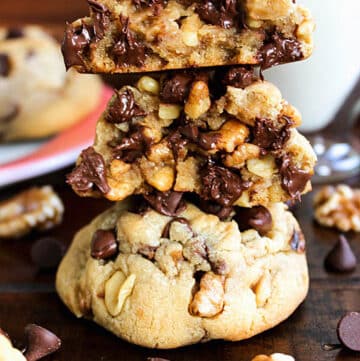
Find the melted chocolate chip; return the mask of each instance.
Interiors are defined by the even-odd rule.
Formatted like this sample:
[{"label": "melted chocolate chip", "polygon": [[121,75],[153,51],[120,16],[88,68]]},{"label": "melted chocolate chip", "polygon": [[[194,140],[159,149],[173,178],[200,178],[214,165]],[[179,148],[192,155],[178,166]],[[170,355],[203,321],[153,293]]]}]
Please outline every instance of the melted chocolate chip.
[{"label": "melted chocolate chip", "polygon": [[295,39],[290,39],[284,38],[280,33],[275,33],[267,39],[262,47],[259,52],[258,57],[262,69],[266,69],[272,66],[295,61],[303,58],[303,54],[301,48],[301,43]]},{"label": "melted chocolate chip", "polygon": [[184,73],[179,73],[169,76],[161,81],[160,98],[161,100],[168,103],[183,103],[187,98],[189,94],[191,85],[193,78],[190,74]]},{"label": "melted chocolate chip", "polygon": [[202,20],[207,23],[220,26],[223,28],[228,29],[232,27],[236,27],[238,29],[242,29],[244,26],[244,12],[240,5],[239,1],[235,0],[208,0],[206,1],[199,1],[196,7],[196,11],[201,19]]},{"label": "melted chocolate chip", "polygon": [[301,231],[297,230],[294,229],[294,231],[292,237],[290,241],[291,248],[295,251],[301,253],[305,252],[305,241],[304,236]]},{"label": "melted chocolate chip", "polygon": [[34,243],[31,249],[31,259],[33,263],[41,269],[51,269],[56,268],[59,264],[64,254],[65,248],[63,244],[58,240],[54,238],[50,237],[46,237],[38,240]]},{"label": "melted chocolate chip", "polygon": [[107,230],[98,229],[93,235],[91,243],[91,257],[97,259],[101,259],[105,260],[116,255],[118,251],[118,247],[115,235],[113,231]]},{"label": "melted chocolate chip", "polygon": [[353,351],[360,351],[360,313],[356,312],[348,312],[341,318],[337,326],[337,332],[338,338],[342,345],[349,349]]},{"label": "melted chocolate chip", "polygon": [[61,346],[61,340],[54,334],[48,330],[44,328],[34,324],[28,324],[25,329],[25,333],[27,337],[28,342],[28,346],[24,354],[27,360],[28,361],[36,361],[40,359],[57,351]]},{"label": "melted chocolate chip", "polygon": [[292,124],[291,120],[284,116],[285,123],[286,124],[279,128],[275,127],[272,120],[264,118],[256,119],[254,127],[252,132],[253,136],[253,143],[261,148],[261,154],[264,155],[271,151],[275,151],[283,148],[284,144],[287,142],[290,137],[290,128]]},{"label": "melted chocolate chip", "polygon": [[109,108],[107,113],[106,120],[111,123],[121,123],[131,121],[133,117],[146,115],[146,113],[136,104],[135,99],[133,93],[130,89],[126,89],[125,91],[116,93],[116,98],[112,102]]},{"label": "melted chocolate chip", "polygon": [[81,152],[81,162],[67,177],[67,183],[71,185],[75,191],[81,193],[89,191],[96,185],[101,192],[105,194],[109,192],[110,188],[107,182],[106,177],[106,168],[105,163],[103,158],[100,154],[95,151],[93,147],[89,147]]},{"label": "melted chocolate chip", "polygon": [[146,47],[136,40],[134,34],[130,31],[129,26],[129,18],[121,17],[122,27],[120,37],[114,46],[112,51],[118,62],[123,66],[128,66],[132,65],[137,66],[143,66],[145,62],[147,54],[146,53]]},{"label": "melted chocolate chip", "polygon": [[327,270],[335,272],[340,272],[340,273],[353,271],[356,267],[357,263],[357,260],[347,240],[344,235],[340,235],[338,241],[335,245],[333,249],[329,252],[325,259],[324,264]]},{"label": "melted chocolate chip", "polygon": [[182,159],[186,157],[187,151],[185,147],[188,142],[186,139],[185,140],[179,131],[180,130],[176,130],[169,134],[166,139],[169,146],[173,153],[175,160]]},{"label": "melted chocolate chip", "polygon": [[176,217],[167,223],[162,233],[162,238],[169,238],[169,234],[170,228],[172,224],[172,223],[177,222],[187,225],[191,232],[192,230],[192,229],[188,220],[184,218],[180,217]]},{"label": "melted chocolate chip", "polygon": [[224,74],[223,77],[222,81],[223,85],[228,86],[232,86],[238,88],[245,88],[253,83],[258,80],[258,77],[254,74],[254,70],[252,67],[240,66],[238,67],[233,67]]},{"label": "melted chocolate chip", "polygon": [[75,27],[71,24],[67,24],[62,45],[62,52],[64,57],[65,63],[67,69],[73,66],[84,66],[84,53],[88,50],[93,34],[93,29],[89,26],[83,23],[79,26]]},{"label": "melted chocolate chip", "polygon": [[8,55],[4,53],[0,53],[0,76],[5,77],[6,77],[10,74],[11,68],[11,64],[10,59]]},{"label": "melted chocolate chip", "polygon": [[311,179],[311,174],[303,170],[296,167],[295,165],[291,164],[291,159],[287,155],[282,158],[277,160],[277,162],[282,179],[282,188],[293,198],[299,198],[307,183]]},{"label": "melted chocolate chip", "polygon": [[186,205],[182,199],[184,193],[170,191],[164,192],[160,192],[156,191],[153,193],[144,195],[144,197],[149,204],[154,209],[158,212],[164,215],[173,217],[178,215],[186,209]]},{"label": "melted chocolate chip", "polygon": [[24,37],[24,32],[22,28],[9,28],[7,32],[6,39],[15,39]]},{"label": "melted chocolate chip", "polygon": [[152,143],[152,139],[147,137],[145,134],[145,130],[144,126],[134,130],[128,137],[124,137],[119,144],[114,147],[113,152],[113,157],[116,159],[120,159],[128,163],[132,163],[138,158],[144,155],[149,147]]},{"label": "melted chocolate chip", "polygon": [[210,150],[215,148],[216,144],[220,137],[220,133],[202,133],[200,132],[198,127],[193,125],[187,125],[179,127],[180,132],[185,138],[194,143],[200,147],[205,150]]},{"label": "melted chocolate chip", "polygon": [[221,219],[219,220],[224,220],[228,218],[231,214],[233,212],[234,208],[230,206],[226,207],[214,202],[206,201],[201,199],[199,205],[200,209],[204,211],[206,213],[210,213],[215,215]]},{"label": "melted chocolate chip", "polygon": [[232,205],[234,201],[238,199],[244,189],[246,189],[249,185],[248,183],[243,181],[239,175],[221,166],[214,165],[212,161],[208,161],[202,169],[201,171],[201,175],[203,187],[201,196],[206,200],[210,200],[220,204],[223,206],[227,207]]},{"label": "melted chocolate chip", "polygon": [[251,208],[237,207],[236,206],[234,219],[237,223],[241,232],[250,229],[254,229],[258,231],[261,236],[263,236],[269,232],[272,228],[272,218],[271,214],[268,209],[262,206],[255,206]]},{"label": "melted chocolate chip", "polygon": [[145,7],[152,8],[153,10],[153,12],[155,16],[159,15],[162,9],[166,6],[167,2],[167,0],[133,0],[134,4],[135,4],[136,8],[147,8]]},{"label": "melted chocolate chip", "polygon": [[110,24],[110,12],[108,8],[102,4],[101,4],[94,0],[88,0],[89,5],[94,15],[93,16],[93,20],[94,24],[93,27],[94,33],[96,40],[100,40],[104,37],[105,33],[108,28]]}]

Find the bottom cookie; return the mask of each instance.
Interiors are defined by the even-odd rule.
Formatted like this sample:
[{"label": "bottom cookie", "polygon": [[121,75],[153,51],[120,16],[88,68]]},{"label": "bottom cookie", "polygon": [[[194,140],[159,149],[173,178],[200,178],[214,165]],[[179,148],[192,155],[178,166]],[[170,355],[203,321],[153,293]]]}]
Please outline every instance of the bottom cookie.
[{"label": "bottom cookie", "polygon": [[[250,210],[243,209],[222,222],[217,216],[206,214],[190,203],[186,203],[183,211],[176,217],[164,216],[151,209],[135,213],[131,211],[134,205],[128,200],[117,204],[99,216],[88,225],[78,232],[57,273],[56,288],[62,300],[76,316],[89,318],[127,341],[150,348],[173,348],[214,339],[237,341],[251,337],[278,324],[289,316],[305,298],[308,290],[308,275],[303,235],[296,220],[283,204],[274,204],[267,209],[260,207],[251,209],[252,217],[248,217]],[[246,223],[251,224],[259,231],[249,228]]]}]

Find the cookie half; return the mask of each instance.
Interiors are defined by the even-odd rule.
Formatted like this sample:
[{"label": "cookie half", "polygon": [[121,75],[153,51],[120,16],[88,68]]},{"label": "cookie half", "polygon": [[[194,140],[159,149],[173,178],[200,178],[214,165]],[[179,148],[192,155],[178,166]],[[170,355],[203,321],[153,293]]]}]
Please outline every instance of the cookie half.
[{"label": "cookie half", "polygon": [[45,32],[42,28],[34,26],[28,26],[20,28],[0,28],[0,141],[9,141],[40,138],[57,133],[80,121],[88,114],[98,106],[102,92],[102,84],[100,78],[94,75],[88,75],[82,76],[73,71],[66,73],[62,58],[59,44]]},{"label": "cookie half", "polygon": [[98,122],[94,146],[83,151],[78,161],[76,169],[69,175],[68,181],[80,196],[101,195],[113,201],[120,201],[133,194],[146,194],[154,192],[192,192],[204,199],[225,206],[237,205],[244,206],[265,205],[297,198],[311,189],[310,180],[316,159],[310,144],[295,128],[302,122],[297,110],[283,99],[280,92],[274,85],[258,78],[251,67],[232,67],[213,70],[199,71],[171,72],[159,77],[142,76],[133,86],[125,86],[115,94],[106,111]]},{"label": "cookie half", "polygon": [[81,72],[108,73],[140,72],[237,64],[258,64],[265,68],[275,65],[304,59],[311,55],[313,48],[312,34],[314,29],[314,23],[308,10],[291,0],[209,0],[205,1],[187,0],[88,0],[91,15],[67,25],[62,48],[67,67],[74,67]]},{"label": "cookie half", "polygon": [[283,204],[277,203],[250,215],[242,210],[233,214],[225,221],[201,211],[191,203],[186,203],[182,212],[176,217],[165,216],[151,209],[134,212],[135,204],[128,201],[118,203],[78,232],[57,273],[56,288],[62,300],[77,317],[86,317],[101,325],[123,339],[136,344],[152,348],[173,348],[214,339],[237,341],[251,337],[274,326],[289,317],[304,299],[308,290],[308,276],[304,238],[296,220]]}]

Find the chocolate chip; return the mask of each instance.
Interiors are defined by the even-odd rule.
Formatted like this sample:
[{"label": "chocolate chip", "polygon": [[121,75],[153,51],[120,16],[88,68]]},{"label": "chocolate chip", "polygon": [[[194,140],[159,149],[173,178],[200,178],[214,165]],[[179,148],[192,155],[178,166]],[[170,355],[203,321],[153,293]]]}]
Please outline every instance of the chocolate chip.
[{"label": "chocolate chip", "polygon": [[235,209],[236,215],[235,213],[234,219],[237,223],[241,232],[250,229],[254,229],[258,231],[261,236],[263,236],[269,232],[272,228],[272,218],[271,214],[268,209],[262,206],[255,206],[251,208],[237,207]]},{"label": "chocolate chip", "polygon": [[28,324],[25,329],[25,335],[27,336],[28,346],[24,354],[24,355],[28,361],[36,361],[40,359],[57,351],[61,346],[61,340],[54,334],[48,330],[42,327],[35,324]]},{"label": "chocolate chip", "polygon": [[111,190],[107,182],[106,177],[106,168],[105,163],[103,158],[100,154],[95,151],[93,147],[89,147],[82,151],[80,156],[81,158],[81,162],[71,173],[67,175],[67,183],[71,185],[73,189],[81,193],[86,192],[92,190],[94,185],[96,185],[102,193],[106,194]]},{"label": "chocolate chip", "polygon": [[324,264],[327,270],[337,272],[351,272],[356,268],[357,262],[356,258],[347,240],[344,235],[340,235],[338,240],[334,247],[328,254],[325,259]]},{"label": "chocolate chip", "polygon": [[186,147],[185,147],[188,142],[186,139],[185,140],[179,131],[180,130],[176,130],[176,131],[171,132],[166,138],[167,143],[171,150],[172,150],[174,157],[175,160],[182,159],[186,158],[187,151]]},{"label": "chocolate chip", "polygon": [[303,233],[299,230],[295,230],[295,228],[292,237],[290,241],[291,248],[295,251],[301,253],[305,252],[305,241]]},{"label": "chocolate chip", "polygon": [[10,74],[11,68],[11,64],[10,59],[8,55],[4,53],[0,53],[0,76],[6,77]]},{"label": "chocolate chip", "polygon": [[125,17],[121,17],[121,21],[122,27],[120,37],[114,46],[112,51],[118,62],[123,66],[131,66],[129,65],[139,66],[139,67],[144,65],[147,55],[145,46],[136,40],[134,34],[130,31],[129,26],[129,18]]},{"label": "chocolate chip", "polygon": [[243,190],[249,186],[249,183],[242,180],[241,176],[221,166],[214,165],[212,161],[207,161],[201,172],[201,176],[203,187],[201,197],[207,200],[214,201],[226,207],[231,206],[240,196]]},{"label": "chocolate chip", "polygon": [[360,351],[360,313],[356,312],[348,312],[341,318],[337,326],[337,333],[339,341],[347,348],[353,351]]},{"label": "chocolate chip", "polygon": [[145,133],[145,127],[140,127],[133,130],[129,136],[121,139],[120,143],[113,148],[113,157],[116,159],[120,159],[127,163],[132,163],[138,158],[144,155],[149,147],[152,143],[152,139],[147,137]]},{"label": "chocolate chip", "polygon": [[295,39],[290,39],[284,38],[280,33],[274,33],[265,41],[262,47],[259,52],[258,57],[262,69],[266,69],[270,67],[284,63],[292,62],[303,58],[303,54],[301,48],[301,43]]},{"label": "chocolate chip", "polygon": [[234,209],[233,207],[226,207],[221,205],[217,203],[212,202],[203,200],[200,200],[199,206],[201,210],[207,213],[213,214],[220,218],[220,220],[224,220],[226,219],[230,216]]},{"label": "chocolate chip", "polygon": [[271,151],[281,150],[290,137],[290,129],[292,122],[288,117],[284,117],[285,124],[280,127],[275,127],[274,122],[270,119],[263,118],[259,119],[256,119],[255,124],[252,131],[253,137],[253,143],[261,148],[261,154],[264,155]]},{"label": "chocolate chip", "polygon": [[169,238],[169,234],[170,228],[172,224],[172,223],[176,222],[187,225],[190,231],[193,232],[190,224],[188,220],[184,218],[180,217],[176,217],[167,223],[162,233],[162,238]]},{"label": "chocolate chip", "polygon": [[153,9],[154,15],[159,15],[160,11],[166,6],[167,2],[167,0],[133,0],[134,4],[135,4],[136,8],[144,8],[148,7]]},{"label": "chocolate chip", "polygon": [[187,98],[189,94],[191,85],[193,78],[190,74],[184,73],[178,73],[174,75],[170,75],[161,81],[160,98],[163,101],[169,103],[183,103]]},{"label": "chocolate chip", "polygon": [[228,29],[234,27],[241,30],[244,26],[244,12],[240,5],[240,2],[236,0],[221,0],[217,1],[213,0],[208,0],[206,1],[199,1],[196,7],[196,11],[201,19],[202,20],[207,23],[220,26],[223,28]]},{"label": "chocolate chip", "polygon": [[90,43],[93,36],[94,35],[92,27],[82,22],[82,24],[76,27],[71,24],[67,23],[61,49],[64,57],[65,63],[67,69],[73,66],[85,66],[84,59],[84,54],[89,48]]},{"label": "chocolate chip", "polygon": [[205,150],[210,150],[215,148],[217,142],[220,138],[221,137],[219,133],[202,133],[199,131],[199,127],[193,125],[187,124],[189,125],[181,126],[178,128],[180,133],[187,139],[197,145],[201,148]]},{"label": "chocolate chip", "polygon": [[15,39],[24,37],[24,32],[22,28],[9,28],[7,32],[6,39]]},{"label": "chocolate chip", "polygon": [[240,66],[238,67],[233,67],[224,74],[223,77],[222,81],[223,85],[228,86],[232,86],[238,88],[245,88],[253,83],[258,80],[258,77],[254,74],[254,70],[252,67]]},{"label": "chocolate chip", "polygon": [[105,33],[108,28],[110,24],[110,12],[108,8],[102,4],[94,0],[88,0],[89,6],[93,13],[93,23],[94,21],[93,29],[96,40],[100,40],[104,37]]},{"label": "chocolate chip", "polygon": [[58,240],[54,238],[49,237],[45,237],[38,240],[34,243],[31,249],[31,258],[33,263],[37,266],[42,269],[51,269],[57,267],[61,260],[64,254],[65,248],[63,244]]},{"label": "chocolate chip", "polygon": [[113,231],[98,229],[93,235],[91,243],[91,256],[96,259],[107,259],[117,254],[118,248],[115,235]]},{"label": "chocolate chip", "polygon": [[133,117],[146,115],[146,113],[136,104],[133,92],[129,88],[124,91],[120,92],[116,92],[116,97],[114,97],[110,105],[106,116],[106,120],[111,123],[115,123],[116,124],[131,121]]},{"label": "chocolate chip", "polygon": [[149,204],[153,208],[160,213],[164,215],[173,217],[178,215],[185,210],[186,206],[185,202],[182,199],[184,193],[170,191],[164,192],[160,192],[156,191],[151,194],[145,194],[144,197]]},{"label": "chocolate chip", "polygon": [[289,156],[285,155],[282,159],[277,159],[277,162],[282,179],[282,188],[293,198],[299,199],[302,192],[304,190],[307,183],[311,179],[311,174],[303,170],[292,164]]}]

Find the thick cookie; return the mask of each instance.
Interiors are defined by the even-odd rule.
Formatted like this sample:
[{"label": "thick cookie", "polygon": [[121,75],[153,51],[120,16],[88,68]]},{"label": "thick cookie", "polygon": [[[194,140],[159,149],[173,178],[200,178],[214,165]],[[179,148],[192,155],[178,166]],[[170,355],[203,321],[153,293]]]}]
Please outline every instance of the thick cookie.
[{"label": "thick cookie", "polygon": [[100,99],[102,86],[99,77],[92,75],[81,76],[74,71],[66,73],[59,46],[53,39],[40,28],[32,26],[28,26],[23,28],[13,29],[0,28],[0,141],[9,141],[45,137],[58,132],[81,120],[96,107]]},{"label": "thick cookie", "polygon": [[311,189],[310,181],[316,157],[309,143],[295,128],[301,121],[298,111],[283,99],[279,90],[273,85],[256,77],[251,68],[236,67],[224,70],[175,72],[162,76],[160,80],[147,76],[141,77],[135,86],[124,86],[113,98],[107,110],[98,122],[94,147],[83,150],[76,168],[68,177],[68,181],[79,195],[86,196],[101,194],[112,201],[120,201],[133,194],[146,194],[154,192],[194,192],[204,199],[225,206],[237,205],[242,206],[265,205],[297,198]]},{"label": "thick cookie", "polygon": [[288,317],[305,298],[308,288],[308,276],[303,235],[293,215],[280,203],[271,205],[268,210],[262,207],[248,210],[241,209],[225,221],[220,221],[218,217],[206,214],[188,202],[177,217],[164,216],[151,209],[136,213],[130,211],[134,205],[127,201],[118,203],[81,230],[76,236],[58,271],[56,283],[57,291],[64,302],[76,316],[89,318],[129,342],[152,348],[172,348],[213,339],[239,340],[248,338],[274,326]]},{"label": "thick cookie", "polygon": [[173,69],[240,64],[258,64],[264,68],[283,63],[304,59],[311,55],[313,47],[312,38],[314,24],[308,10],[296,4],[294,0],[192,0],[88,0],[90,8],[90,16],[78,20],[67,26],[62,49],[67,67],[74,67],[81,72],[106,73],[114,73],[156,71],[167,69]]}]

